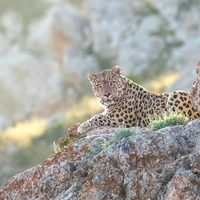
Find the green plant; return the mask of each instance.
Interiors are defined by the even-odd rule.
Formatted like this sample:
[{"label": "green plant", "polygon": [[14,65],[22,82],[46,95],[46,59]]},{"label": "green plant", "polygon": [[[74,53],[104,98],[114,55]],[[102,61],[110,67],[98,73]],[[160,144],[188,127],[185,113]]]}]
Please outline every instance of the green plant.
[{"label": "green plant", "polygon": [[59,149],[62,149],[70,143],[71,139],[71,135],[69,134],[67,134],[67,135],[64,139],[59,145]]},{"label": "green plant", "polygon": [[124,138],[126,138],[134,134],[135,134],[135,130],[128,128],[119,128],[113,139],[113,142],[115,142],[120,140]]},{"label": "green plant", "polygon": [[124,138],[126,138],[136,133],[136,131],[132,129],[128,128],[119,128],[115,135],[114,134],[113,138],[107,141],[102,144],[95,147],[92,151],[92,156],[99,154],[101,151],[112,144],[113,144],[119,141]]},{"label": "green plant", "polygon": [[124,138],[126,138],[136,133],[136,131],[137,130],[128,128],[122,127],[120,127],[112,139],[105,144],[103,145],[107,147],[108,146],[121,140]]},{"label": "green plant", "polygon": [[191,120],[187,117],[186,117],[183,115],[175,113],[168,115],[167,117],[167,115],[162,118],[160,118],[156,120],[151,121],[149,125],[150,128],[154,130],[160,130],[158,129],[164,128],[169,126],[184,125],[185,125]]}]

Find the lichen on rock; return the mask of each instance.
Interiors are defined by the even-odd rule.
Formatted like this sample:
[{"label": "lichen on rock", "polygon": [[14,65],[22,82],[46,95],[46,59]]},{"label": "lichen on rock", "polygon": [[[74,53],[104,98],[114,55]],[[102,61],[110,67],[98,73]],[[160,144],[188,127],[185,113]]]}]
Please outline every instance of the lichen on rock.
[{"label": "lichen on rock", "polygon": [[[0,190],[0,199],[34,199],[44,200],[49,199],[81,200],[85,199],[89,200],[100,199],[114,199],[118,200],[129,199],[135,200],[146,199],[172,200],[199,199],[200,195],[200,173],[199,169],[200,163],[199,148],[200,136],[199,132],[200,128],[200,120],[195,120],[184,126],[169,127],[154,131],[147,129],[136,129],[134,134],[115,142],[109,143],[115,136],[117,128],[101,128],[91,131],[86,138],[80,138],[69,144],[56,154],[42,163],[26,171],[16,175],[6,182]],[[99,146],[104,147],[94,154],[95,149]]]}]

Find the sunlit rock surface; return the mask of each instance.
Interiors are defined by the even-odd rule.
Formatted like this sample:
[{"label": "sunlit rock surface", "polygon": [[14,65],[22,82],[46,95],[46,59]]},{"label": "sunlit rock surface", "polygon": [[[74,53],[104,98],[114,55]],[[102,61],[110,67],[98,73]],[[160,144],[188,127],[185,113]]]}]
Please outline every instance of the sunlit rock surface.
[{"label": "sunlit rock surface", "polygon": [[[200,180],[199,176],[200,162],[200,151],[199,147],[200,137],[199,133],[200,127],[200,120],[190,122],[187,126],[169,127],[156,131],[140,129],[136,129],[135,134],[110,145],[105,145],[112,139],[114,134],[118,130],[115,128],[103,128],[94,130],[88,134],[88,136],[70,144],[53,156],[42,163],[26,171],[16,175],[6,182],[0,190],[0,199],[38,199],[42,200],[49,199],[85,199],[89,200],[100,199],[114,199],[118,200],[129,199],[133,199],[137,200],[144,199],[176,200],[199,199],[200,195]],[[104,146],[100,151],[97,148]]]}]

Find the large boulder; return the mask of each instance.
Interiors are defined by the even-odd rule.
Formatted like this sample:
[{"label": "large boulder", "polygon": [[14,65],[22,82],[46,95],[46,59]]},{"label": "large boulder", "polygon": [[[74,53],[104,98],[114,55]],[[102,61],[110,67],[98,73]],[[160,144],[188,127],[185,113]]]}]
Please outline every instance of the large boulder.
[{"label": "large boulder", "polygon": [[169,127],[156,131],[141,129],[135,129],[135,134],[115,142],[110,143],[115,136],[116,128],[102,128],[91,131],[86,138],[78,139],[44,162],[26,171],[16,175],[6,182],[0,190],[0,199],[39,199],[41,200],[52,199],[85,199],[89,200],[100,199],[114,199],[118,200],[127,199],[137,200],[142,199],[178,200],[195,199],[199,199],[200,195],[200,186],[199,169],[200,163],[199,150],[200,134],[199,136],[200,120],[190,122],[186,127],[183,126]]},{"label": "large boulder", "polygon": [[200,111],[200,60],[197,65],[196,74],[197,72],[197,77],[194,82],[192,86],[190,91],[191,95],[191,100],[194,107],[199,113]]}]

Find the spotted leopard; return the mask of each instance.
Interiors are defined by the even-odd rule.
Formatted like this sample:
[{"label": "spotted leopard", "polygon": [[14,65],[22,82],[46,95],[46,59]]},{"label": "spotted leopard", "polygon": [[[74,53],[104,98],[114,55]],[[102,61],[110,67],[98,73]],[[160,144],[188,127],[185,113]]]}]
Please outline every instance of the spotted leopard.
[{"label": "spotted leopard", "polygon": [[195,119],[200,117],[200,115],[192,106],[190,99],[190,93],[183,91],[176,91],[171,93],[161,94],[157,94],[151,93],[139,85],[130,80],[121,74],[122,70],[119,66],[117,66],[110,70],[105,70],[97,74],[89,74],[88,77],[92,85],[92,88],[95,96],[100,99],[101,104],[105,107],[104,112],[96,115],[87,121],[81,124],[78,129],[78,132],[83,133],[88,131],[97,127],[106,126],[118,127],[121,125],[128,127],[136,126],[143,127],[148,125],[151,120],[155,119],[159,116],[162,117],[165,113],[169,113],[174,112],[181,113],[190,118]]}]

